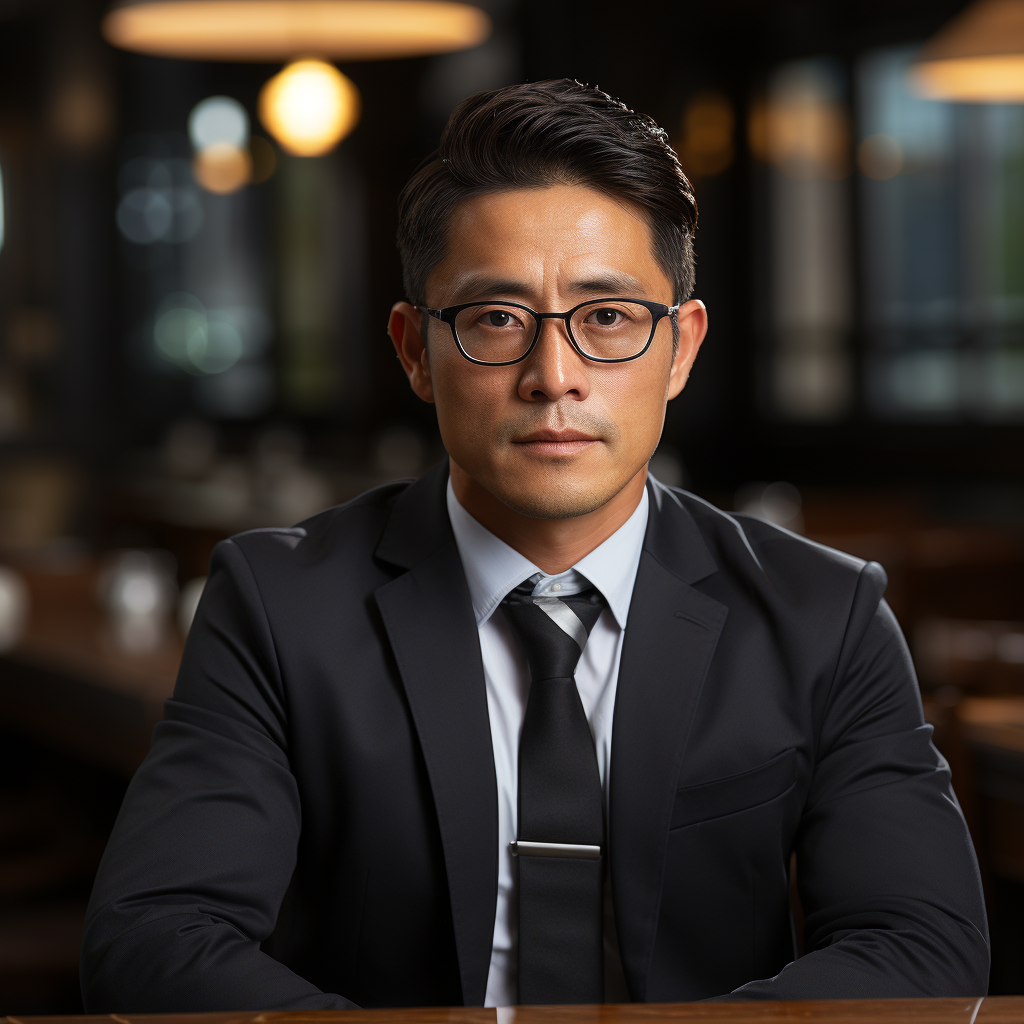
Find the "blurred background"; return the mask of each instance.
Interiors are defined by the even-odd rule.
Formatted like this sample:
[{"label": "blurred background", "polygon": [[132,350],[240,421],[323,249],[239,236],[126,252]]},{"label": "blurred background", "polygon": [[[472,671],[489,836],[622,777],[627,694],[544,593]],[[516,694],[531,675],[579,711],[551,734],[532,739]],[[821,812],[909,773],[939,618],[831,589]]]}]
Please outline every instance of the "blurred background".
[{"label": "blurred background", "polygon": [[398,190],[436,140],[450,108],[473,91],[563,75],[602,87],[666,127],[695,186],[700,208],[697,293],[709,306],[711,330],[686,391],[672,406],[653,470],[663,480],[885,565],[889,597],[915,654],[925,704],[979,849],[993,931],[992,992],[1024,993],[1024,1],[872,0],[558,1],[478,0],[472,9],[417,0],[402,10],[370,0],[346,23],[290,21],[262,30],[257,4],[172,0],[111,7],[100,0],[0,0],[0,1013],[80,1011],[76,956],[91,879],[122,796],[170,689],[213,544],[251,526],[286,525],[387,480],[417,475],[444,456],[432,410],[413,398],[384,332],[390,304],[404,295],[394,241]]}]

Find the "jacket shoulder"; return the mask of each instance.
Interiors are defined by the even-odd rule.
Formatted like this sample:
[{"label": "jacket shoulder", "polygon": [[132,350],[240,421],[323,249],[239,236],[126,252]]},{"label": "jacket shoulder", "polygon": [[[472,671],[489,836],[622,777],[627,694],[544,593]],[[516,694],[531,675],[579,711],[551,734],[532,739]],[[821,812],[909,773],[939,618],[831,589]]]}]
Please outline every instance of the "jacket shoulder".
[{"label": "jacket shoulder", "polygon": [[777,594],[790,597],[801,602],[827,600],[830,596],[851,595],[867,576],[879,600],[887,584],[887,578],[882,567],[747,514],[725,512],[694,494],[675,488],[663,488],[668,500],[672,500],[691,517],[718,568],[732,574],[766,581]]}]

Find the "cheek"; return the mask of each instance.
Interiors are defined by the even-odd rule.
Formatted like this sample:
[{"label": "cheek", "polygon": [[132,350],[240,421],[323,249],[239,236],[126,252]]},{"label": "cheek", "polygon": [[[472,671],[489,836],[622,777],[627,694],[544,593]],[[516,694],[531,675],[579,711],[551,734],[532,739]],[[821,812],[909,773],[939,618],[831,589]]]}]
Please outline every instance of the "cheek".
[{"label": "cheek", "polygon": [[629,446],[645,447],[650,439],[660,435],[663,423],[668,379],[669,364],[661,365],[661,360],[644,364],[645,356],[636,363],[636,372],[618,375],[610,374],[600,389],[608,412],[619,428],[621,441]]},{"label": "cheek", "polygon": [[449,354],[433,363],[431,369],[437,415],[443,434],[447,424],[455,430],[464,425],[473,424],[478,427],[498,418],[499,411],[506,403],[509,386],[503,379],[501,370],[475,366],[456,353],[454,361]]}]

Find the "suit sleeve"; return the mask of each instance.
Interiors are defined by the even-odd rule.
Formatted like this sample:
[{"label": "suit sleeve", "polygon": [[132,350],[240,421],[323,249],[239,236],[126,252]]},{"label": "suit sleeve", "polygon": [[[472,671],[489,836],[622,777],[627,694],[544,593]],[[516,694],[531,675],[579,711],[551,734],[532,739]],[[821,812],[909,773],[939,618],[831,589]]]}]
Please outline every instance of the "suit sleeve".
[{"label": "suit sleeve", "polygon": [[161,1012],[347,1008],[354,1005],[339,995],[324,993],[260,950],[260,943],[270,935],[295,866],[301,818],[298,788],[289,767],[286,704],[272,637],[254,576],[241,547],[229,540],[215,550],[208,582],[186,645],[174,694],[154,732],[151,750],[132,781],[101,863],[87,914],[81,958],[82,989],[86,1012]]},{"label": "suit sleeve", "polygon": [[837,669],[825,704],[812,781],[796,840],[797,881],[805,917],[805,954],[773,978],[749,983],[724,998],[811,999],[953,996],[985,996],[989,969],[988,931],[979,871],[967,827],[951,787],[949,767],[931,743],[931,727],[924,723],[915,672],[903,636],[889,607],[881,598],[886,579],[880,567],[870,563],[861,574]]}]

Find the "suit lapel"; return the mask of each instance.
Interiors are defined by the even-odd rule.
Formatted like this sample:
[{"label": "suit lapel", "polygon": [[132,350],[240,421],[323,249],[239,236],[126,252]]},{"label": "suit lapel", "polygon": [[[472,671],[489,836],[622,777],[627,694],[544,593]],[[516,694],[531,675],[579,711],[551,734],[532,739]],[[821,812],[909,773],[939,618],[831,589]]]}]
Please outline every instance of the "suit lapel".
[{"label": "suit lapel", "polygon": [[469,593],[444,503],[447,468],[446,463],[409,487],[398,500],[376,555],[409,571],[376,590],[376,598],[405,689],[425,761],[437,813],[445,859],[464,1002],[468,1005],[482,1005],[491,953],[497,892],[497,793],[480,646]]},{"label": "suit lapel", "polygon": [[625,975],[633,999],[644,999],[657,922],[671,813],[690,724],[728,609],[690,585],[717,570],[691,517],[668,490],[652,480],[650,516],[628,618],[619,673],[613,724],[610,788],[610,864],[617,930]]}]

